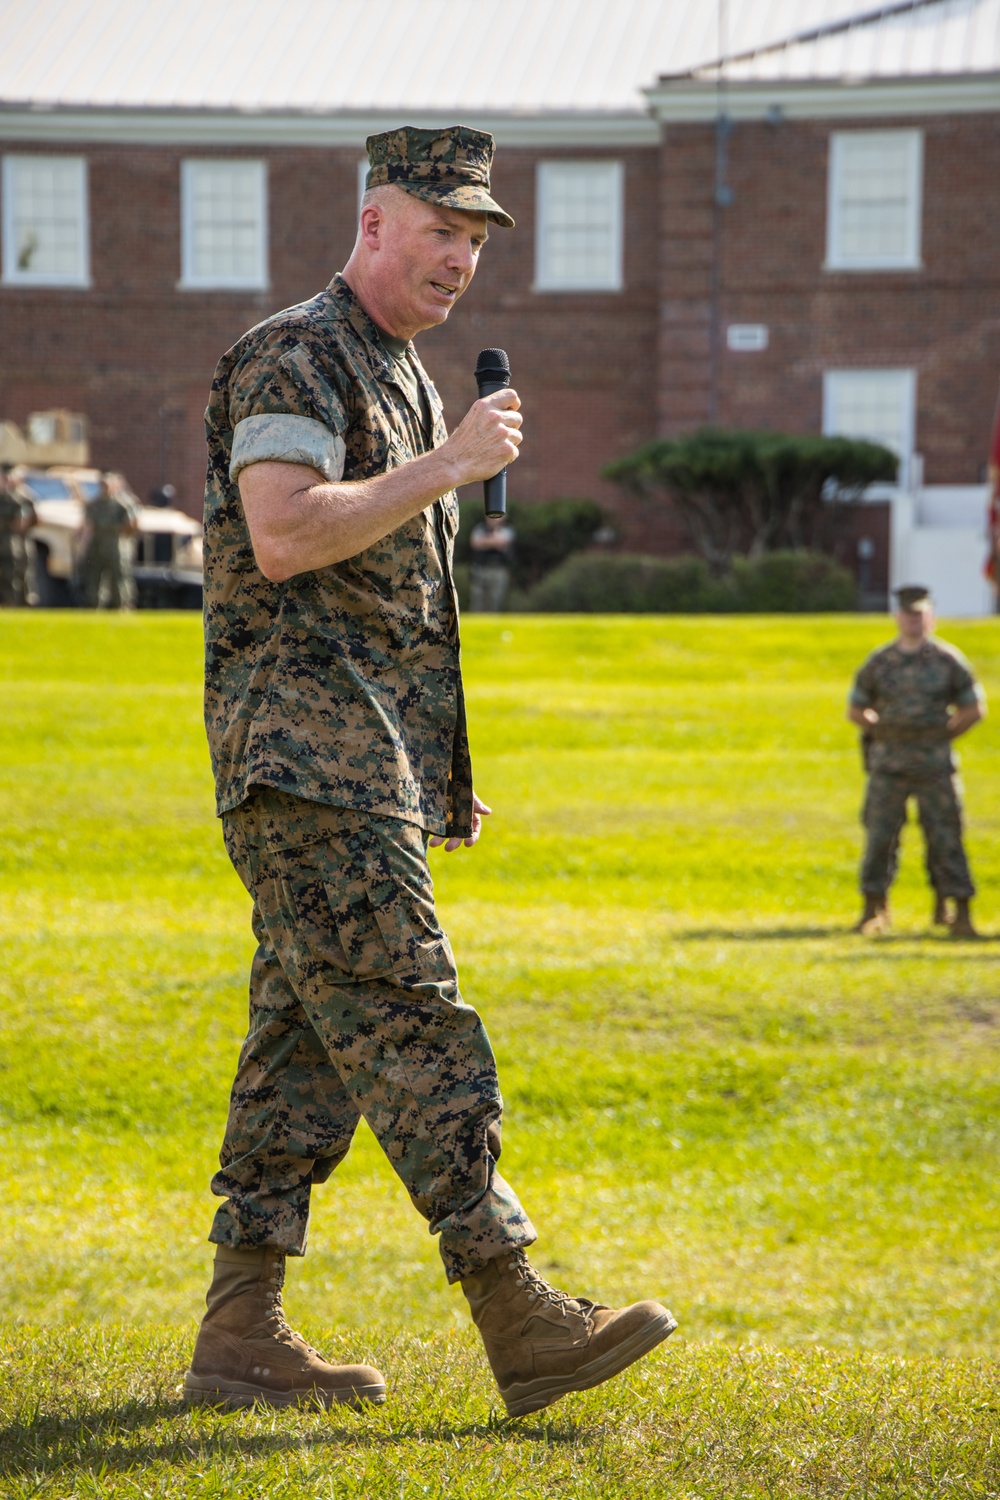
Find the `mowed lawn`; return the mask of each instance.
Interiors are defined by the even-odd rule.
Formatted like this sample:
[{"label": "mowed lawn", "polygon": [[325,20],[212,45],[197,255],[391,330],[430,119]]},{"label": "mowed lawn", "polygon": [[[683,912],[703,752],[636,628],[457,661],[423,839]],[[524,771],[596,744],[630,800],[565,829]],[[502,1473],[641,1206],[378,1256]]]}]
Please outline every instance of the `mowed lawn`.
[{"label": "mowed lawn", "polygon": [[[391,1399],[380,1412],[189,1414],[176,1400],[211,1265],[209,1188],[245,1018],[249,904],[221,849],[200,716],[200,621],[193,616],[6,613],[0,618],[1,1029],[0,1496],[204,1497],[676,1497],[1000,1495],[998,1324],[1000,1192],[1000,731],[988,720],[962,748],[981,944],[957,944],[931,931],[917,827],[908,827],[890,937],[854,938],[862,776],[843,702],[853,668],[890,630],[886,618],[469,617],[463,630],[477,787],[496,810],[477,850],[432,854],[442,916],[458,954],[465,997],[482,1011],[498,1054],[506,1104],[504,1164],[541,1233],[533,1258],[555,1283],[605,1301],[660,1295],[680,1319],[679,1333],[624,1378],[508,1425],[456,1290],[446,1288],[434,1244],[363,1127],[346,1165],[315,1194],[309,1255],[290,1266],[286,1305],[306,1334],[341,1358],[375,1358],[387,1370]],[[1000,712],[1000,626],[989,620],[941,627],[974,661]]]}]

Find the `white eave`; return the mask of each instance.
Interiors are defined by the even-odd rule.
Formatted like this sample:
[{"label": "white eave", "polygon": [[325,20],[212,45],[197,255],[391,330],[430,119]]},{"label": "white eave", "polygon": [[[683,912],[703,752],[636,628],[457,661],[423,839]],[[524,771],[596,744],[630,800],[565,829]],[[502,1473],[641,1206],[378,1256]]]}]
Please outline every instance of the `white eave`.
[{"label": "white eave", "polygon": [[492,133],[501,148],[618,148],[656,145],[660,134],[655,120],[638,110],[511,111],[482,113],[467,108],[436,112],[412,110],[337,112],[276,110],[107,108],[0,104],[0,140],[42,144],[72,141],[102,143],[259,147],[302,146],[355,148],[363,153],[366,136],[396,127],[404,121],[420,128],[460,123]]},{"label": "white eave", "polygon": [[734,119],[755,120],[774,119],[779,115],[791,119],[824,119],[908,117],[941,114],[997,112],[1000,108],[1000,72],[917,78],[776,79],[747,82],[716,79],[665,79],[645,92],[652,115],[660,124],[710,121],[722,113]]}]

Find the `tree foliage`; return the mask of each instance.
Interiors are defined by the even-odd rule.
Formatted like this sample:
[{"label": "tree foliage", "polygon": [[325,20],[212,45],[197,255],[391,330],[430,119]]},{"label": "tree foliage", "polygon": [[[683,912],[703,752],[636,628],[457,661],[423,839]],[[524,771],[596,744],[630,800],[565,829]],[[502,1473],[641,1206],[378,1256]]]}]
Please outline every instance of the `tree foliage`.
[{"label": "tree foliage", "polygon": [[716,573],[729,570],[736,556],[756,557],[778,550],[826,551],[868,485],[895,478],[898,460],[888,448],[857,439],[706,428],[684,438],[655,440],[605,468],[604,474],[644,497],[668,494],[694,548]]}]

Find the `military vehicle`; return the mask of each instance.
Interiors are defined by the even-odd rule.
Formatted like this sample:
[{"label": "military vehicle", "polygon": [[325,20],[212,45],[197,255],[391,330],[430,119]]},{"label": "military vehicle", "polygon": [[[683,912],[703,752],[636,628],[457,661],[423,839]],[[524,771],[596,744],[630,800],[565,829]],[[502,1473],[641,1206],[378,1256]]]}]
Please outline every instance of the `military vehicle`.
[{"label": "military vehicle", "polygon": [[136,534],[123,538],[121,544],[132,556],[135,597],[131,602],[141,608],[199,608],[202,600],[202,529],[200,523],[171,505],[144,506],[121,474],[105,474],[87,464],[89,449],[85,417],[57,410],[30,415],[25,436],[11,422],[0,422],[0,462],[14,463],[11,479],[20,494],[33,503],[38,523],[27,533],[32,556],[29,577],[30,602],[47,608],[78,604],[78,568],[86,505],[104,478],[135,514]]}]

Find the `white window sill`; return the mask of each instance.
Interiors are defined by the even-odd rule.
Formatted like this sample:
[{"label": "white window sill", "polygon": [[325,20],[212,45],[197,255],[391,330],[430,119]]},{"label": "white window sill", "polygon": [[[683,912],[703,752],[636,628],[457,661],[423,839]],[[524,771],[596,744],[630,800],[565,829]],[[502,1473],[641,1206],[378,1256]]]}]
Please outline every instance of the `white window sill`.
[{"label": "white window sill", "polygon": [[923,262],[916,260],[886,261],[859,262],[861,261],[843,262],[825,261],[821,268],[824,273],[852,273],[919,272],[925,269]]},{"label": "white window sill", "polygon": [[182,280],[175,283],[175,289],[184,292],[222,291],[245,292],[267,292],[271,289],[269,282],[256,280],[251,281],[210,279],[202,280]]},{"label": "white window sill", "polygon": [[89,278],[68,277],[62,278],[37,276],[13,275],[7,274],[0,281],[0,286],[5,286],[24,288],[51,289],[91,289],[92,283]]},{"label": "white window sill", "polygon": [[563,294],[620,293],[624,291],[624,283],[544,283],[536,282],[530,288],[531,292],[536,294],[557,293]]}]

